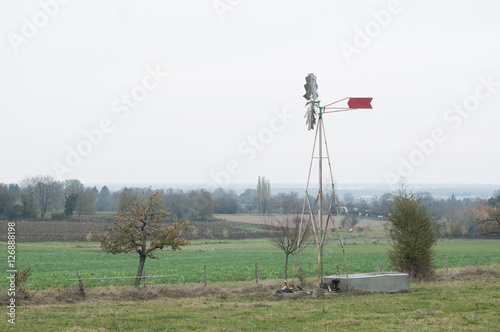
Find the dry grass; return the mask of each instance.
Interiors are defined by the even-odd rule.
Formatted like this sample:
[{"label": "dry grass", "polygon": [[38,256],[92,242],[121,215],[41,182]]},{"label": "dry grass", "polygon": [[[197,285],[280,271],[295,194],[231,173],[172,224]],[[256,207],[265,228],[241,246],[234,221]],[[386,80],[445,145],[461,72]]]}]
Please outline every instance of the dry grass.
[{"label": "dry grass", "polygon": [[145,290],[128,287],[104,287],[87,289],[87,298],[81,298],[76,287],[39,292],[19,310],[19,319],[14,327],[7,326],[6,320],[0,322],[0,330],[51,331],[209,331],[241,331],[245,330],[276,331],[308,330],[313,331],[333,330],[337,331],[366,330],[400,331],[449,330],[499,330],[498,306],[500,265],[492,265],[488,270],[471,268],[457,269],[446,274],[439,269],[437,282],[413,284],[410,292],[390,294],[366,293],[357,293],[353,296],[347,293],[331,294],[321,299],[315,299],[308,296],[296,298],[279,298],[271,294],[280,286],[280,280],[266,281],[258,284],[238,282],[219,284],[205,288],[201,285],[150,286]]},{"label": "dry grass", "polygon": [[487,279],[500,278],[500,272],[496,270],[490,269],[479,268],[471,267],[466,267],[464,268],[450,269],[447,273],[444,269],[440,271],[437,275],[436,281],[456,281],[473,280],[478,278]]},{"label": "dry grass", "polygon": [[[119,288],[110,286],[104,287],[86,289],[86,297],[82,296],[78,287],[74,287],[64,288],[60,287],[43,291],[30,293],[29,298],[17,298],[17,305],[36,305],[59,304],[71,304],[86,301],[137,301],[152,300],[160,298],[192,298],[203,297],[211,295],[221,295],[231,292],[216,286],[193,286],[183,285],[181,286],[151,286],[146,289],[129,287],[123,287]],[[3,292],[0,296],[0,303],[6,304],[9,299]],[[259,287],[254,290],[258,291]]]},{"label": "dry grass", "polygon": [[[91,288],[86,288],[86,297],[82,296],[77,286],[66,288],[60,287],[41,291],[29,292],[27,297],[23,294],[17,298],[17,305],[73,304],[82,302],[111,301],[141,301],[168,298],[201,298],[213,296],[224,298],[231,294],[236,295],[271,294],[281,287],[280,280],[267,280],[257,284],[253,283],[239,282],[219,284],[222,286],[207,286],[187,284],[181,285],[150,285],[147,289],[128,287],[117,287],[111,286]],[[436,279],[430,282],[421,282],[422,284],[443,283],[449,282],[498,279],[500,275],[498,268],[489,269],[469,267],[450,270],[447,274],[444,269],[436,272]],[[315,278],[309,278],[303,286],[304,289],[314,289]],[[6,292],[1,292],[0,301],[2,305],[7,304],[9,299]],[[350,294],[360,296],[372,294],[370,292],[355,291]],[[412,292],[410,290],[402,293]]]}]

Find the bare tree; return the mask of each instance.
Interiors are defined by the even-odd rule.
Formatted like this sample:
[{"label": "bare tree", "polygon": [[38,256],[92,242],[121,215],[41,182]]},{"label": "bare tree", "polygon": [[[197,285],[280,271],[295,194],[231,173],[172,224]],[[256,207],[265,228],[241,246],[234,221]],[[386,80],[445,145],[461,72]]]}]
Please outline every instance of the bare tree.
[{"label": "bare tree", "polygon": [[297,252],[297,248],[300,250],[304,248],[309,244],[306,240],[310,230],[308,224],[300,230],[300,216],[296,215],[294,216],[286,215],[288,216],[275,217],[268,220],[267,225],[269,232],[269,239],[274,246],[282,250],[285,254],[285,263],[284,276],[287,280],[288,261],[289,255]]},{"label": "bare tree", "polygon": [[355,201],[354,196],[350,193],[346,193],[343,198],[343,203],[345,207],[346,210],[345,215],[342,221],[341,222],[343,227],[347,228],[354,227],[356,224],[358,220],[358,213],[357,209],[355,205]]},{"label": "bare tree", "polygon": [[282,206],[284,214],[291,213],[296,213],[301,209],[300,202],[298,198],[298,194],[296,192],[292,192],[283,196]]},{"label": "bare tree", "polygon": [[51,175],[41,176],[27,177],[21,182],[21,187],[30,195],[32,195],[40,210],[40,215],[41,219],[44,219],[47,211],[58,204],[62,202],[63,194],[63,184],[55,180]]}]

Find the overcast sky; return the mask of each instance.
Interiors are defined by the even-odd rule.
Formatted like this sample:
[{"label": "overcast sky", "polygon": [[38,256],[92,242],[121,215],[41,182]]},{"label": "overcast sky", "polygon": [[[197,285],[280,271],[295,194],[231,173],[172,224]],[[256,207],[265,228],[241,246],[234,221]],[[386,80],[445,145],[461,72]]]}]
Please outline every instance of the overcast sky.
[{"label": "overcast sky", "polygon": [[20,182],[25,176],[49,174],[59,179],[79,179],[85,183],[255,183],[260,174],[274,183],[301,183],[306,182],[314,137],[305,124],[304,82],[308,72],[317,76],[319,99],[323,105],[347,97],[373,97],[373,110],[357,110],[323,116],[336,183],[386,183],[403,176],[411,183],[500,183],[500,1],[359,1],[237,0],[143,1],[51,0],[27,1],[1,0],[0,11],[0,183]]}]

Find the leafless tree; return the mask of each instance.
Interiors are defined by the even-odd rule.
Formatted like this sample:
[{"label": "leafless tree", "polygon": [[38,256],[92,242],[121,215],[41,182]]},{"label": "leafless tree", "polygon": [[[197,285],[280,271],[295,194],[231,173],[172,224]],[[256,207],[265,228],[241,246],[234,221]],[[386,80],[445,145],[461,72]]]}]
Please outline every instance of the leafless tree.
[{"label": "leafless tree", "polygon": [[347,228],[354,227],[356,224],[358,220],[358,212],[355,205],[355,200],[354,196],[350,193],[346,193],[343,198],[343,204],[346,209],[345,215],[341,222],[343,227]]},{"label": "leafless tree", "polygon": [[47,175],[44,176],[40,175],[39,176],[27,177],[21,182],[21,186],[25,192],[33,197],[40,210],[40,215],[41,219],[44,219],[47,211],[51,208],[62,202],[63,192],[63,184],[60,182],[55,180],[53,176]]},{"label": "leafless tree", "polygon": [[272,244],[283,251],[285,254],[285,263],[284,276],[286,280],[288,277],[287,272],[289,255],[297,252],[297,248],[300,250],[304,248],[310,243],[306,240],[310,232],[310,225],[303,225],[302,230],[300,227],[300,216],[296,215],[294,216],[288,215],[286,216],[279,216],[271,218],[267,220],[267,225],[269,232],[269,238]]}]

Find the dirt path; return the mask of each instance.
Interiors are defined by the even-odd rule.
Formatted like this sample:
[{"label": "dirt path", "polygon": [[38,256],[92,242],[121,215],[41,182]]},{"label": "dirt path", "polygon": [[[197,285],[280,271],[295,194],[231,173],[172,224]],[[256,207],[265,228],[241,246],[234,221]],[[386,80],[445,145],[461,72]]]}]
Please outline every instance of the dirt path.
[{"label": "dirt path", "polygon": [[[237,222],[256,224],[266,224],[268,219],[277,218],[283,218],[289,216],[294,216],[292,215],[278,215],[268,216],[256,215],[234,214],[217,214],[213,216],[216,218]],[[383,226],[389,221],[385,219],[377,219],[359,218],[356,227],[370,227]]]}]

